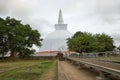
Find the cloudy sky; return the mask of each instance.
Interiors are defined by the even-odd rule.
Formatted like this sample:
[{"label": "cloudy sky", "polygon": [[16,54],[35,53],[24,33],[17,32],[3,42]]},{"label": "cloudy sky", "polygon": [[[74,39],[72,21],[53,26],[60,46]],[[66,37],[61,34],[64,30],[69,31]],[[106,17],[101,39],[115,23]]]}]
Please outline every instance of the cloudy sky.
[{"label": "cloudy sky", "polygon": [[120,44],[120,0],[0,0],[0,17],[5,18],[8,16],[13,17],[22,21],[23,24],[30,24],[33,29],[37,29],[41,33],[42,37],[44,37],[49,33],[53,31],[54,31],[54,24],[58,23],[57,22],[59,9],[61,8],[63,13],[64,22],[67,24],[68,24],[68,29],[71,33],[75,33],[77,31],[85,31],[93,33],[106,33],[114,37],[115,41],[118,44]]}]

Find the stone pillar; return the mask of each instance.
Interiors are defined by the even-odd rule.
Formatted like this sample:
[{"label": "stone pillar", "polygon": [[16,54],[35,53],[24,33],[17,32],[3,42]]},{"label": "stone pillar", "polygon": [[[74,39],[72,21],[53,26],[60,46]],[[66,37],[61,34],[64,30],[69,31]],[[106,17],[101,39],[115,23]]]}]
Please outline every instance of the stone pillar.
[{"label": "stone pillar", "polygon": [[103,72],[101,71],[99,71],[99,73],[100,75],[96,77],[96,80],[111,80],[107,78],[106,78]]}]

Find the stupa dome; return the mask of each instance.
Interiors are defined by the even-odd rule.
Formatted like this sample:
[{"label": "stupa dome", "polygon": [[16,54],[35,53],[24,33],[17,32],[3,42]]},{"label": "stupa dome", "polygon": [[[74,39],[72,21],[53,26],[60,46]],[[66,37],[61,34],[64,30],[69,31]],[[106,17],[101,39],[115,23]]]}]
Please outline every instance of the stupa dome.
[{"label": "stupa dome", "polygon": [[55,24],[55,31],[47,35],[43,40],[42,45],[40,49],[40,52],[49,51],[47,52],[52,51],[58,51],[62,49],[63,50],[67,50],[68,46],[67,48],[67,44],[66,41],[67,43],[67,38],[69,38],[73,35],[67,30],[67,24],[64,24],[61,10],[59,12],[58,24]]}]

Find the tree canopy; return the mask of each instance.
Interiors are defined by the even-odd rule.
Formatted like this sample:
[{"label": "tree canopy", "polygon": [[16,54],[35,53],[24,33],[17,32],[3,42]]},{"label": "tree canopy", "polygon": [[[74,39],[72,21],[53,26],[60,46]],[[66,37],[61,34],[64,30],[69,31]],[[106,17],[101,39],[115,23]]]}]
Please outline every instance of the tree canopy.
[{"label": "tree canopy", "polygon": [[11,53],[10,52],[11,57],[15,57],[17,53],[18,54],[22,54],[26,52],[30,53],[31,49],[30,49],[33,45],[33,44],[37,46],[41,46],[41,40],[43,40],[39,37],[41,37],[40,33],[36,30],[34,30],[31,28],[29,24],[25,24],[27,25],[22,24],[20,20],[17,20],[13,18],[8,17],[5,19],[0,18],[0,53],[5,54],[5,52],[6,52],[10,51]]},{"label": "tree canopy", "polygon": [[72,37],[67,39],[67,44],[69,48],[69,50],[71,50],[76,51],[80,53],[85,52],[99,52],[108,51],[112,51],[113,50],[115,46],[113,44],[113,40],[110,36],[105,34],[106,33],[98,34],[94,34],[94,35],[90,33],[86,32],[82,32],[78,31],[80,32],[76,32]]}]

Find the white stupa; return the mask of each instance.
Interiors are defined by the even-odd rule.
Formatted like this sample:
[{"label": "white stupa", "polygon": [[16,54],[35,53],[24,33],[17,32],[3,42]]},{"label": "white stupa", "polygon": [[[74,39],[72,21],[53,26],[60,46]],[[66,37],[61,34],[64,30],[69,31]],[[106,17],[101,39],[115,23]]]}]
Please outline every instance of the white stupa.
[{"label": "white stupa", "polygon": [[66,45],[67,40],[65,40],[73,35],[67,30],[67,24],[64,24],[63,18],[62,15],[62,11],[61,10],[59,11],[58,24],[55,24],[55,31],[51,33],[46,36],[42,43],[42,45],[40,49],[40,52],[45,52],[54,51],[58,51],[62,49],[62,50],[66,50],[67,48],[67,43]]}]

